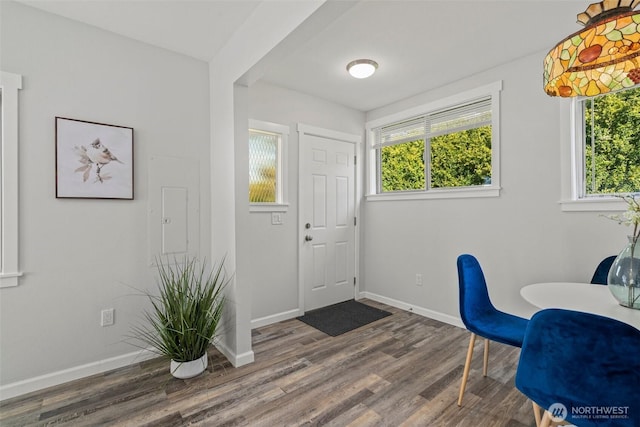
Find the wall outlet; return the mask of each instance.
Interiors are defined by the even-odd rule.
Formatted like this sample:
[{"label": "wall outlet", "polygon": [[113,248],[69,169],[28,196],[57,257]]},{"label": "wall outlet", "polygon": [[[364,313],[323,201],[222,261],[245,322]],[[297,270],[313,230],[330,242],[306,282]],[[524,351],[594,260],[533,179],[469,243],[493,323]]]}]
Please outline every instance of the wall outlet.
[{"label": "wall outlet", "polygon": [[422,274],[416,274],[416,277],[415,282],[416,286],[421,286],[423,285],[423,281]]},{"label": "wall outlet", "polygon": [[101,312],[101,325],[102,327],[114,325],[114,308],[110,308],[108,309],[103,309]]}]

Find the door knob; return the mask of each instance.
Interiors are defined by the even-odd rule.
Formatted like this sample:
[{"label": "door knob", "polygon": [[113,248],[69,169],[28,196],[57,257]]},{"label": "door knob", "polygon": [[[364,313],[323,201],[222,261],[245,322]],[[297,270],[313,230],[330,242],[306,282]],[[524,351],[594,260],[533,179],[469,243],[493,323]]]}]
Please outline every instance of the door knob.
[{"label": "door knob", "polygon": [[305,241],[307,241],[308,242],[313,240],[313,237],[310,235],[306,235],[305,237]]}]

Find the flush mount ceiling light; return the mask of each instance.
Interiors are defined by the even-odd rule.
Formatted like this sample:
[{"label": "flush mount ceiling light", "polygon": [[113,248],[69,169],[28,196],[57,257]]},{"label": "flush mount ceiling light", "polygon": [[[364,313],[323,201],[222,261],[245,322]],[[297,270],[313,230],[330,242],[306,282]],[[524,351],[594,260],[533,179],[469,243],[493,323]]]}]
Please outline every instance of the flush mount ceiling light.
[{"label": "flush mount ceiling light", "polygon": [[544,89],[548,95],[565,97],[582,96],[594,96],[633,86],[640,83],[640,12],[632,11],[640,2],[640,0],[604,0],[591,4],[584,12],[577,15],[578,23],[584,25],[585,29],[572,34],[557,44],[548,54],[544,60]]},{"label": "flush mount ceiling light", "polygon": [[361,79],[369,77],[374,74],[378,66],[377,62],[367,59],[359,59],[353,61],[348,64],[346,68],[350,75],[356,78]]}]

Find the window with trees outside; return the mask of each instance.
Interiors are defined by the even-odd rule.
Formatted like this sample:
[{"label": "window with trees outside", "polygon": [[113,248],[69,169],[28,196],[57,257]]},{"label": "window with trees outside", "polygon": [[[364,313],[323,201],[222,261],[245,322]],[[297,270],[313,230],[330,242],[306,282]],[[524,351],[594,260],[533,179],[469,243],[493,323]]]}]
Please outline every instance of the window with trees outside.
[{"label": "window with trees outside", "polygon": [[578,198],[599,198],[617,194],[636,193],[640,191],[640,88],[638,87],[596,97],[577,100],[575,113],[577,126],[576,133],[577,163],[576,168],[580,173],[575,174],[577,180]]},{"label": "window with trees outside", "polygon": [[249,132],[249,200],[252,211],[277,211],[286,209],[287,202],[286,181],[286,145],[289,131],[288,127],[276,124],[251,120]]},{"label": "window with trees outside", "polygon": [[[369,194],[405,196],[466,197],[495,196],[499,187],[498,166],[498,137],[497,133],[498,95],[486,90],[482,96],[465,99],[424,113],[371,128],[370,134],[372,138],[370,162],[375,165],[375,177],[371,181]],[[493,192],[482,194],[474,191],[489,189]]]}]

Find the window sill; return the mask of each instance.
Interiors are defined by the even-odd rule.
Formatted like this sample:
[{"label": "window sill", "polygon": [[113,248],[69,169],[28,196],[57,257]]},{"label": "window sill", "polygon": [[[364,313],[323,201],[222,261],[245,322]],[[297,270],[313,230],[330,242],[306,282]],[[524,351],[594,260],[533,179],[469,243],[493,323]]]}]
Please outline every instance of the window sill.
[{"label": "window sill", "polygon": [[19,285],[18,280],[22,275],[23,274],[19,272],[17,273],[0,273],[0,288],[15,287]]},{"label": "window sill", "polygon": [[262,203],[260,204],[250,204],[249,208],[249,212],[287,212],[289,208],[289,203],[279,204],[270,204]]},{"label": "window sill", "polygon": [[474,198],[499,197],[500,193],[500,187],[492,187],[488,186],[486,187],[472,188],[468,187],[456,189],[431,190],[427,192],[404,192],[380,194],[371,194],[366,196],[366,201],[380,201],[403,200],[445,199]]},{"label": "window sill", "polygon": [[563,200],[559,202],[563,212],[582,212],[605,211],[623,211],[627,209],[627,205],[624,201],[617,198],[605,197],[601,198],[595,198],[571,200]]}]

